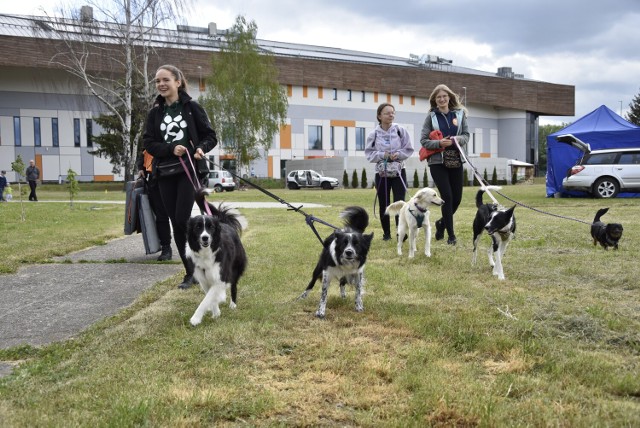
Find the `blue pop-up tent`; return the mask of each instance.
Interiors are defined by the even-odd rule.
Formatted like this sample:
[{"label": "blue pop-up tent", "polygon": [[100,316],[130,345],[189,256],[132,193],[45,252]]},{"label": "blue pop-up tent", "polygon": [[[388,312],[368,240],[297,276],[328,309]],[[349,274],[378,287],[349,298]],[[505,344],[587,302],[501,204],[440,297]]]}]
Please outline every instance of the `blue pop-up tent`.
[{"label": "blue pop-up tent", "polygon": [[[558,193],[562,195],[585,196],[585,192],[568,192],[563,189],[562,182],[569,168],[575,165],[576,161],[582,156],[582,152],[569,144],[558,142],[555,137],[565,134],[571,134],[590,145],[592,150],[614,148],[640,147],[640,127],[625,120],[607,107],[603,105],[559,131],[547,136],[547,173],[546,184],[547,196],[551,197]],[[629,196],[633,194],[621,194],[619,196]]]}]

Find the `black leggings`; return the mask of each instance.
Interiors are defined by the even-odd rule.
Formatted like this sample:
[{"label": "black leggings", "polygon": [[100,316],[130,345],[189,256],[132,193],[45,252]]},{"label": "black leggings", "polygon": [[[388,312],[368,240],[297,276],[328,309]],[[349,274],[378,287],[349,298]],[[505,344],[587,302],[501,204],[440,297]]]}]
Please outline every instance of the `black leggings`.
[{"label": "black leggings", "polygon": [[193,185],[186,174],[179,174],[172,176],[158,179],[159,192],[166,212],[170,219],[173,227],[174,240],[187,274],[193,274],[193,265],[186,260],[185,253],[187,224],[192,212],[195,199],[195,191]]},{"label": "black leggings", "polygon": [[[387,207],[391,204],[390,197],[393,190],[393,202],[404,200],[406,195],[406,171],[403,167],[400,177],[389,178],[381,177],[376,172],[375,179],[375,186],[380,209],[380,216],[382,229],[384,235],[390,236],[390,220],[389,216],[384,214]],[[396,227],[398,223],[398,216],[395,216]]]},{"label": "black leggings", "polygon": [[441,164],[430,165],[431,176],[440,193],[440,197],[445,201],[441,208],[442,219],[449,237],[455,237],[453,217],[461,202],[463,187],[463,167],[455,168],[448,168]]}]

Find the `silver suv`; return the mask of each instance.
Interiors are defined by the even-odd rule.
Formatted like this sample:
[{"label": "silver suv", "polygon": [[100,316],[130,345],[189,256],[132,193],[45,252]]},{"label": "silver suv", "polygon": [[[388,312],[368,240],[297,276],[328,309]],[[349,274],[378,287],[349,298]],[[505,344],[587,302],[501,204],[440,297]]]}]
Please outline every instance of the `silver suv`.
[{"label": "silver suv", "polygon": [[292,170],[287,176],[287,188],[292,189],[308,188],[319,187],[326,190],[334,189],[339,186],[339,181],[335,178],[324,176],[313,170]]},{"label": "silver suv", "polygon": [[582,156],[573,167],[568,170],[566,176],[563,180],[563,186],[565,190],[574,191],[585,191],[597,198],[614,198],[621,192],[640,192],[640,148],[591,150],[589,145],[571,134],[566,134],[555,137],[558,141],[572,145],[583,152]]},{"label": "silver suv", "polygon": [[223,170],[211,170],[209,174],[208,185],[209,188],[213,188],[215,192],[232,191],[236,189],[236,184],[233,177],[229,171]]}]

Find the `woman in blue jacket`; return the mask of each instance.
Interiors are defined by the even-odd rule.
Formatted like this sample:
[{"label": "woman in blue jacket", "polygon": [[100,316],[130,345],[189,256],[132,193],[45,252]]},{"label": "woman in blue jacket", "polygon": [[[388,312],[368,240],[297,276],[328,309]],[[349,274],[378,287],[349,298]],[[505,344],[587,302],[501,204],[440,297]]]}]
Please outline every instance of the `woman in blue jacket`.
[{"label": "woman in blue jacket", "polygon": [[179,162],[179,158],[183,158],[190,169],[189,156],[195,166],[197,159],[204,159],[206,153],[213,149],[217,144],[216,134],[204,109],[187,94],[187,82],[182,72],[174,65],[163,65],[156,71],[155,82],[159,94],[152,108],[148,114],[143,140],[145,150],[154,157],[154,173],[157,177],[160,194],[166,212],[170,218],[174,233],[174,240],[186,271],[186,274],[179,288],[187,288],[194,284],[193,273],[193,264],[185,255],[187,221],[191,214],[195,199],[195,189]]}]

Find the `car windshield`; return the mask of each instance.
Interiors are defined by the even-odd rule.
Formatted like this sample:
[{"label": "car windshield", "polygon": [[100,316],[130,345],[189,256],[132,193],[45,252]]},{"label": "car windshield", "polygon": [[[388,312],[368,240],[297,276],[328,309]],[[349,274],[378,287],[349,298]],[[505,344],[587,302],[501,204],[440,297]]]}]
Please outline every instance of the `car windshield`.
[{"label": "car windshield", "polygon": [[224,178],[232,178],[232,175],[227,171],[223,171],[223,173],[222,174]]}]

